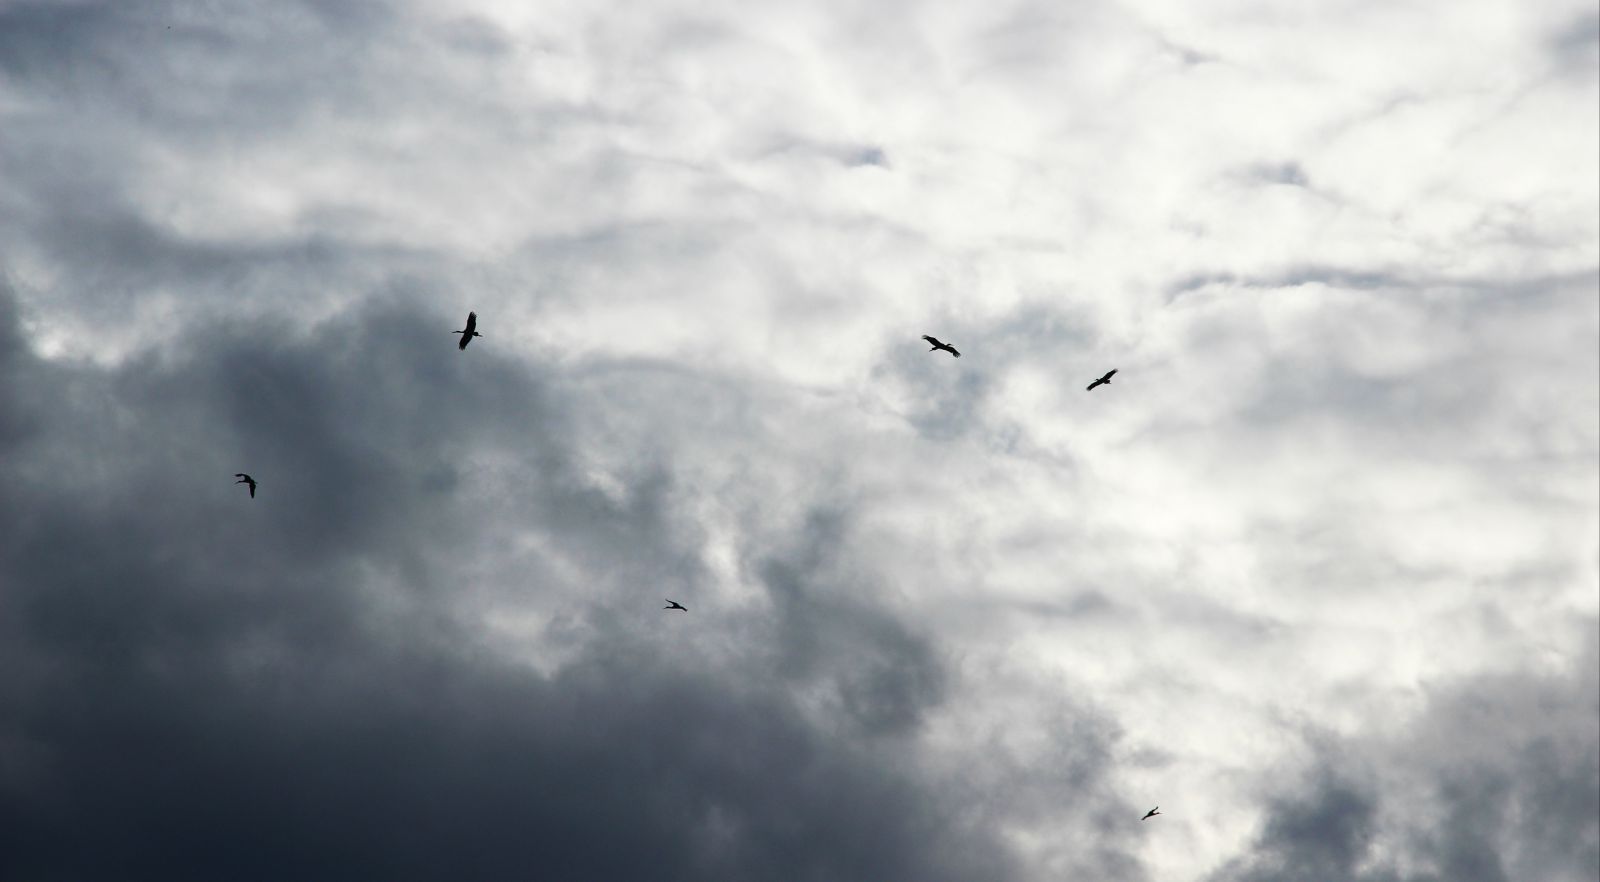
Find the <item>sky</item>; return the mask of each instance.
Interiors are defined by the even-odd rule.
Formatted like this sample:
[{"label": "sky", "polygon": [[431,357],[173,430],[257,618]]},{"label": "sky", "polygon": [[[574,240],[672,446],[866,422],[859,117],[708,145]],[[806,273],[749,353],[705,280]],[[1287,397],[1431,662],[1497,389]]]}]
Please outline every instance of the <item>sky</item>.
[{"label": "sky", "polygon": [[[1591,0],[679,2],[0,0],[0,876],[8,880],[561,879],[774,882],[1593,882],[1600,869],[1600,14]],[[452,333],[473,310],[482,336],[461,352]],[[927,351],[923,333],[955,344],[962,357]]]}]

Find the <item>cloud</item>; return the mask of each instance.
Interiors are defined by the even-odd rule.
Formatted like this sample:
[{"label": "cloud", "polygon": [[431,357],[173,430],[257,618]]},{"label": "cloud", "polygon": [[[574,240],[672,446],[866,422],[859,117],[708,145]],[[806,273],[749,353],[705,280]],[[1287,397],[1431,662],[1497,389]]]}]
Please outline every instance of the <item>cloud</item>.
[{"label": "cloud", "polygon": [[1262,163],[1250,167],[1247,171],[1248,176],[1263,182],[1301,187],[1310,187],[1310,182],[1307,173],[1299,164],[1292,162],[1278,164]]},{"label": "cloud", "polygon": [[[782,612],[775,655],[747,644],[740,667],[709,666],[706,651],[674,645],[717,614],[672,622],[679,638],[650,637],[597,611],[594,631],[551,677],[489,651],[461,600],[478,529],[506,538],[475,506],[495,447],[516,444],[540,449],[521,492],[536,498],[524,511],[564,544],[602,543],[611,568],[659,577],[673,556],[666,500],[647,484],[630,487],[616,504],[585,485],[574,465],[570,426],[550,382],[482,348],[463,358],[425,313],[401,303],[342,318],[304,338],[284,329],[213,327],[188,353],[107,368],[45,366],[19,345],[14,319],[6,324],[7,410],[33,429],[7,435],[3,572],[7,710],[0,747],[5,876],[92,878],[381,874],[388,878],[519,878],[542,873],[620,878],[1009,878],[1011,861],[898,747],[922,710],[940,702],[941,663],[918,638],[866,598],[807,598],[834,529],[801,538],[801,552],[764,565]],[[824,686],[837,704],[806,712],[784,682]],[[262,483],[255,501],[230,491],[229,472],[248,467]],[[889,742],[831,737],[829,719]],[[536,571],[525,590],[551,601],[557,588]],[[442,558],[427,550],[436,542],[459,552]]]},{"label": "cloud", "polygon": [[1600,52],[1600,14],[1591,10],[1579,13],[1564,27],[1560,28],[1551,42],[1558,56],[1574,68],[1587,64],[1591,69]]},{"label": "cloud", "polygon": [[[1030,2],[609,7],[481,2],[0,3],[0,635],[0,876],[525,875],[537,852],[574,877],[1244,880],[1304,866],[1358,878],[1576,877],[1591,869],[1592,806],[1551,781],[1584,780],[1597,722],[1576,699],[1600,610],[1599,180],[1592,10],[1561,0],[1502,9],[1469,3],[1303,10],[1156,3],[1066,10]],[[1454,725],[1525,747],[1513,755],[1442,734]],[[486,336],[463,354],[449,334],[471,309]],[[962,359],[925,351],[923,333],[954,342]],[[240,470],[261,479],[253,502],[230,479]],[[1571,810],[1525,823],[1542,797]],[[98,857],[65,844],[95,835],[109,844]]]},{"label": "cloud", "polygon": [[1306,880],[1334,878],[1391,882],[1449,879],[1495,882],[1512,879],[1582,879],[1600,871],[1600,740],[1588,722],[1600,715],[1600,684],[1591,633],[1590,652],[1571,670],[1551,675],[1523,674],[1460,685],[1431,694],[1427,710],[1404,731],[1388,738],[1326,736],[1306,768],[1266,803],[1261,833],[1242,856],[1214,874],[1214,880]]}]

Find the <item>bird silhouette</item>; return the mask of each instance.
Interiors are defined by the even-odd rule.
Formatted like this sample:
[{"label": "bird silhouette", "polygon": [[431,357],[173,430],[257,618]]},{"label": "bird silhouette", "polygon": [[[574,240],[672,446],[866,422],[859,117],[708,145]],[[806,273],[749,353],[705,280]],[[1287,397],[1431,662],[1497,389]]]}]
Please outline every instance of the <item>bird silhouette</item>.
[{"label": "bird silhouette", "polygon": [[667,599],[668,606],[663,608],[665,610],[674,610],[687,611],[687,608],[676,602],[669,599]]},{"label": "bird silhouette", "polygon": [[257,482],[252,477],[247,474],[241,473],[236,473],[236,477],[240,479],[234,483],[239,484],[247,484],[250,497],[254,499]]},{"label": "bird silhouette", "polygon": [[953,345],[941,342],[937,338],[924,334],[921,338],[930,343],[932,348],[928,351],[942,350],[947,351],[955,357],[959,358],[960,354]]},{"label": "bird silhouette", "polygon": [[1117,369],[1112,369],[1103,376],[1097,379],[1087,387],[1087,391],[1091,391],[1098,386],[1111,383],[1111,378],[1117,371]]},{"label": "bird silhouette", "polygon": [[462,335],[458,345],[458,349],[464,350],[470,342],[473,337],[479,337],[484,336],[475,331],[477,321],[475,312],[469,312],[464,329],[451,332]]},{"label": "bird silhouette", "polygon": [[1157,808],[1152,808],[1146,815],[1141,818],[1141,821],[1147,820],[1152,817],[1161,814],[1158,810],[1159,806],[1155,807]]}]

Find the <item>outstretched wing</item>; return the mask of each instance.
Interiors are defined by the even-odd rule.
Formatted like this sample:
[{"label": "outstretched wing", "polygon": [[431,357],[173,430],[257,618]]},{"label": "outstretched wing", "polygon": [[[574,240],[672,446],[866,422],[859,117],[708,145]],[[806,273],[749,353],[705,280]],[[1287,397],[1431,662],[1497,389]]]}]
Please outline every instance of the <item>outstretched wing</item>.
[{"label": "outstretched wing", "polygon": [[473,311],[468,314],[464,333],[469,336],[473,334],[475,330],[477,320],[475,311]]},{"label": "outstretched wing", "polygon": [[1109,371],[1101,378],[1102,382],[1109,382],[1110,378],[1116,373],[1117,373],[1117,369],[1113,369]]},{"label": "outstretched wing", "polygon": [[1087,387],[1086,386],[1086,391],[1091,391],[1098,386],[1104,384],[1104,379],[1098,379],[1093,382]]},{"label": "outstretched wing", "polygon": [[921,338],[935,346],[941,347],[945,345],[936,338],[929,335],[923,335]]},{"label": "outstretched wing", "polygon": [[251,498],[254,498],[256,491],[256,483],[252,480],[248,485],[249,494]]},{"label": "outstretched wing", "polygon": [[235,477],[248,479],[250,477],[244,473],[235,473]]},{"label": "outstretched wing", "polygon": [[958,358],[961,357],[961,353],[953,346],[947,345],[945,348],[950,352],[951,352],[953,356]]}]

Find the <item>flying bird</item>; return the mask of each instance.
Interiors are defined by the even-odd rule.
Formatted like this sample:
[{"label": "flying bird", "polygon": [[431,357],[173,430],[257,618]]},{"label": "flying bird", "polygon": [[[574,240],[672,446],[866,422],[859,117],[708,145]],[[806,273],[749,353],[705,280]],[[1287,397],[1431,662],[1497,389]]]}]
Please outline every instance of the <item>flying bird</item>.
[{"label": "flying bird", "polygon": [[934,337],[924,334],[921,338],[930,343],[932,348],[928,351],[944,350],[949,352],[955,357],[959,358],[960,354],[954,346],[940,341]]},{"label": "flying bird", "polygon": [[1111,378],[1117,371],[1117,369],[1112,369],[1103,376],[1097,379],[1088,386],[1086,390],[1091,391],[1098,386],[1111,383]]},{"label": "flying bird", "polygon": [[462,335],[457,349],[464,350],[470,342],[473,337],[479,337],[484,336],[475,331],[477,321],[475,312],[469,312],[464,329],[451,332]]},{"label": "flying bird", "polygon": [[1155,807],[1157,808],[1152,808],[1146,815],[1141,818],[1141,821],[1147,820],[1152,817],[1161,814],[1158,810],[1159,806]]},{"label": "flying bird", "polygon": [[240,479],[234,483],[239,484],[247,484],[250,497],[254,499],[257,482],[252,477],[247,474],[241,473],[236,473],[236,477]]},{"label": "flying bird", "polygon": [[669,599],[667,599],[668,606],[663,608],[665,610],[676,610],[687,611],[687,608],[676,602]]}]

